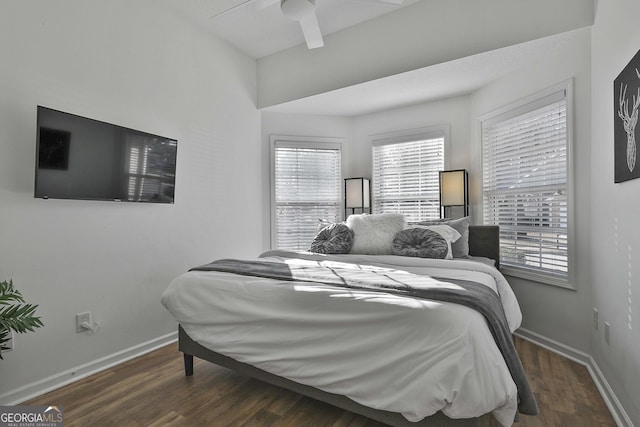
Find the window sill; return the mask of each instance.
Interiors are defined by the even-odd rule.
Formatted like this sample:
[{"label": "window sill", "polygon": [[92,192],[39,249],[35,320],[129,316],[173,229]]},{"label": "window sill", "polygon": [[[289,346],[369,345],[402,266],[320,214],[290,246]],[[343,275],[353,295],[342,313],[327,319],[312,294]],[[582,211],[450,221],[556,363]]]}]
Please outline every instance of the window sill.
[{"label": "window sill", "polygon": [[575,291],[576,289],[569,279],[563,279],[540,273],[537,273],[509,266],[501,266],[500,270],[503,275],[527,280],[542,284],[566,289]]}]

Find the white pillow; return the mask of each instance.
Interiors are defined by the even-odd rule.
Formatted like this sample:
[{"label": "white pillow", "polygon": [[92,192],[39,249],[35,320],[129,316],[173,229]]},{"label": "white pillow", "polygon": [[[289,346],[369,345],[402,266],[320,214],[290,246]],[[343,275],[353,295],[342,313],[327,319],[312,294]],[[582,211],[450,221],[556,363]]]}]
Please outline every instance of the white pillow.
[{"label": "white pillow", "polygon": [[411,225],[411,228],[421,228],[428,229],[432,231],[436,232],[442,236],[447,242],[448,250],[445,259],[453,259],[451,244],[459,239],[461,235],[458,231],[449,225],[440,224],[438,225]]},{"label": "white pillow", "polygon": [[385,255],[392,254],[392,244],[396,234],[404,229],[406,224],[404,215],[393,213],[386,213],[382,214],[368,214],[350,215],[347,219],[346,223],[354,231],[354,239],[353,246],[350,253],[378,255]]}]

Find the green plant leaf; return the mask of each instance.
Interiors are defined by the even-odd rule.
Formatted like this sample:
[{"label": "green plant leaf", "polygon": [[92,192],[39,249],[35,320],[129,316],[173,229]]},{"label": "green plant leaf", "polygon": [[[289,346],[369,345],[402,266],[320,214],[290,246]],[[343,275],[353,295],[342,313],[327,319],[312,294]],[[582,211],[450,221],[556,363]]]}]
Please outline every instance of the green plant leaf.
[{"label": "green plant leaf", "polygon": [[0,360],[3,359],[1,352],[8,349],[5,345],[8,340],[9,331],[12,330],[17,333],[25,333],[29,331],[33,331],[37,328],[44,326],[41,318],[35,315],[38,305],[30,304],[26,303],[22,295],[14,286],[12,280],[0,282]]},{"label": "green plant leaf", "polygon": [[9,330],[0,326],[0,360],[3,360],[2,353],[2,352],[7,350],[10,348],[4,344],[9,341]]},{"label": "green plant leaf", "polygon": [[4,281],[0,283],[0,305],[7,305],[13,302],[25,303],[25,301],[20,292],[15,289],[12,280],[8,282]]}]

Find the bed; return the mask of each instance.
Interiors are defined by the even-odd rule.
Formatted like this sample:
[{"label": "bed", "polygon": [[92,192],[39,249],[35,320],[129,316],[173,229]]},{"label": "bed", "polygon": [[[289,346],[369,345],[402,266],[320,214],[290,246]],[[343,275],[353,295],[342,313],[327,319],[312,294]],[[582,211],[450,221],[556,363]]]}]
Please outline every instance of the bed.
[{"label": "bed", "polygon": [[[189,271],[175,279],[163,295],[162,302],[179,323],[179,350],[183,352],[186,376],[193,375],[193,358],[197,357],[267,382],[393,426],[479,426],[482,415],[493,414],[501,425],[510,425],[518,412],[535,414],[537,407],[529,390],[522,391],[522,378],[515,379],[511,366],[507,367],[494,338],[495,334],[481,314],[469,307],[446,301],[433,301],[395,293],[389,289],[373,290],[361,286],[360,282],[344,287],[329,281],[273,277],[206,268]],[[468,226],[468,252],[475,259],[429,260],[391,255],[334,255],[272,251],[263,254],[257,263],[285,266],[289,269],[322,266],[344,279],[342,271],[382,275],[395,283],[399,278],[438,277],[437,282],[457,285],[476,280],[496,291],[503,306],[509,335],[521,324],[521,314],[514,295],[499,270],[498,228],[491,226]],[[522,410],[524,392],[526,409]]]}]

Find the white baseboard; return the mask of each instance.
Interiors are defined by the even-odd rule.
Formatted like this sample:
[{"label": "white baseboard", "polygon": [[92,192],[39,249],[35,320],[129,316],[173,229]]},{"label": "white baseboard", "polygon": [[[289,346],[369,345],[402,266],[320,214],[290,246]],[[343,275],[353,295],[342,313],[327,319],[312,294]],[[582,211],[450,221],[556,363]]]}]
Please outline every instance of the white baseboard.
[{"label": "white baseboard", "polygon": [[59,373],[10,391],[0,396],[0,405],[13,406],[84,378],[155,350],[177,341],[177,331],[129,348],[96,360]]},{"label": "white baseboard", "polygon": [[595,361],[590,355],[561,343],[553,340],[531,331],[521,328],[516,331],[515,335],[532,342],[542,347],[585,366],[592,378],[597,388],[610,411],[618,427],[634,427],[632,422]]}]

